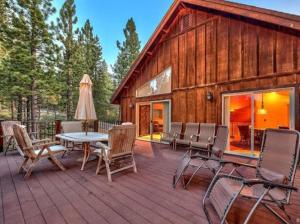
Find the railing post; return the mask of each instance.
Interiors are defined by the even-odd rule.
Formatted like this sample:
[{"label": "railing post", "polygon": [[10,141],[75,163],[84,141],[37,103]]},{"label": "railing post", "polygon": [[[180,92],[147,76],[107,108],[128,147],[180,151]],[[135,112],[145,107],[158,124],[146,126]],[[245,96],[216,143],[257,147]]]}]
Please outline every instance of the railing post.
[{"label": "railing post", "polygon": [[58,134],[62,133],[61,132],[61,120],[55,120],[55,135]]},{"label": "railing post", "polygon": [[98,132],[99,128],[99,124],[98,126],[99,121],[97,120],[95,120],[94,123],[94,132]]},{"label": "railing post", "polygon": [[2,126],[1,125],[2,121],[5,121],[1,119],[0,122],[0,152],[3,152],[3,141],[4,143],[3,138],[3,133]]}]

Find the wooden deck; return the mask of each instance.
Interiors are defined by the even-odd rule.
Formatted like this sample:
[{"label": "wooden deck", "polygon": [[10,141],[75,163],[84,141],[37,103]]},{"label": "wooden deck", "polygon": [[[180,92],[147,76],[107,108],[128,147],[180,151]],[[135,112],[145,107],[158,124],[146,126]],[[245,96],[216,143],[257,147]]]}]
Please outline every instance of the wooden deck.
[{"label": "wooden deck", "polygon": [[[80,171],[80,163],[75,160],[82,156],[82,152],[74,152],[62,161],[67,168],[66,172],[59,171],[46,160],[35,169],[31,178],[25,181],[17,172],[21,160],[19,156],[14,153],[10,153],[5,157],[0,155],[0,184],[1,188],[0,201],[0,223],[12,224],[31,223],[53,223],[57,224],[64,223],[70,223],[74,224],[81,223],[134,223],[138,224],[149,223],[176,223],[180,224],[191,223],[207,223],[201,204],[201,200],[212,176],[206,171],[201,172],[191,185],[188,191],[179,186],[174,190],[171,186],[172,175],[179,159],[184,152],[183,150],[173,151],[166,145],[160,145],[147,142],[137,141],[135,149],[138,169],[137,174],[127,171],[113,176],[113,183],[109,184],[103,170],[100,175],[95,176],[96,161],[88,162],[85,171]],[[249,209],[249,202],[241,199],[230,213],[230,223],[240,223],[246,210]],[[292,205],[288,206],[288,210],[292,215],[295,223],[300,222],[300,191],[292,195]],[[255,216],[251,223],[276,223],[277,221],[262,209]],[[298,171],[296,179],[296,186],[300,189],[300,172]]]}]

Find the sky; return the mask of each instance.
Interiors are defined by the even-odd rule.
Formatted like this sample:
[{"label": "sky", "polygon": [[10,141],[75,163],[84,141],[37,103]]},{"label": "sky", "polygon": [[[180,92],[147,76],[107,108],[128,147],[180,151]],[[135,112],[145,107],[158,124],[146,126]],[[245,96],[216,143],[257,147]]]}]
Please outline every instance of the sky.
[{"label": "sky", "polygon": [[[137,30],[141,43],[141,47],[144,46],[171,5],[174,0],[75,0],[78,19],[78,26],[82,27],[86,20],[89,19],[94,29],[94,33],[100,38],[100,42],[103,49],[103,57],[109,65],[113,65],[117,57],[118,51],[116,44],[117,40],[123,41],[124,38],[123,31],[127,21],[132,16],[136,24]],[[300,0],[231,0],[235,2],[246,4],[300,15]],[[54,6],[59,10],[65,0],[54,0]]]}]

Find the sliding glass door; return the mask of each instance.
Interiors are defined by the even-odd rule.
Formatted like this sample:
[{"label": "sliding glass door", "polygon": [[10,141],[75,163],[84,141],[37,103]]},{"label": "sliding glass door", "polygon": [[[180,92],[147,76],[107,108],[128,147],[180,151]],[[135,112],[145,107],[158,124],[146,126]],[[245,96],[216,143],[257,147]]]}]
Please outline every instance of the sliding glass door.
[{"label": "sliding glass door", "polygon": [[138,108],[137,118],[138,122],[138,138],[145,140],[150,140],[159,141],[160,139],[160,133],[162,132],[166,132],[169,130],[170,126],[171,113],[170,102],[168,99],[167,101],[163,101],[147,102],[138,104],[137,108]]},{"label": "sliding glass door", "polygon": [[262,141],[263,133],[266,128],[271,128],[294,129],[294,111],[295,99],[294,88],[267,90],[242,93],[227,94],[223,95],[223,123],[229,127],[230,131],[229,142],[227,152],[243,155],[257,157],[259,154]]}]

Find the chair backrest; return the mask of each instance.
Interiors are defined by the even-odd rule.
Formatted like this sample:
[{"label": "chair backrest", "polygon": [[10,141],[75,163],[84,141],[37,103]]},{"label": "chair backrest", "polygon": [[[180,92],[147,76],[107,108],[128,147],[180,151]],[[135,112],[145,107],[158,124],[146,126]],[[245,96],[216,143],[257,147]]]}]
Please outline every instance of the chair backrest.
[{"label": "chair backrest", "polygon": [[109,140],[108,144],[111,150],[110,151],[110,156],[115,156],[127,154],[132,153],[133,147],[135,140],[136,130],[136,126],[134,125],[116,125],[118,126],[113,126],[108,132],[109,136]]},{"label": "chair backrest", "polygon": [[190,139],[190,136],[195,135],[197,135],[199,131],[199,123],[186,123],[186,126],[184,135],[184,139]]},{"label": "chair backrest", "polygon": [[216,128],[216,124],[214,123],[200,123],[200,131],[198,141],[201,142],[205,143],[209,143],[209,139],[214,137],[215,135]]},{"label": "chair backrest", "polygon": [[222,158],[228,142],[229,131],[227,126],[219,126],[217,130],[216,136],[211,151],[211,156],[214,158]]},{"label": "chair backrest", "polygon": [[35,154],[34,153],[33,149],[29,149],[33,147],[32,141],[29,136],[28,134],[25,126],[17,124],[14,124],[13,127],[13,133],[16,141],[20,149],[24,155],[30,158],[34,157]]},{"label": "chair backrest", "polygon": [[173,135],[176,133],[181,134],[182,128],[182,122],[172,122],[171,125],[170,131],[169,133]]},{"label": "chair backrest", "polygon": [[243,140],[249,140],[250,138],[250,132],[249,125],[238,125],[238,129],[241,137]]},{"label": "chair backrest", "polygon": [[62,121],[61,124],[61,133],[65,133],[78,132],[82,132],[83,130],[83,125],[81,121]]},{"label": "chair backrest", "polygon": [[2,130],[3,132],[3,136],[7,137],[8,136],[12,136],[14,135],[13,130],[13,125],[16,124],[21,125],[21,122],[19,121],[4,121],[2,122],[1,123]]},{"label": "chair backrest", "polygon": [[[257,177],[265,179],[273,182],[282,183],[290,185],[293,185],[298,161],[299,157],[299,132],[295,130],[277,129],[265,129],[264,136],[257,168]],[[287,201],[289,201],[291,190],[286,192],[287,197]]]}]

